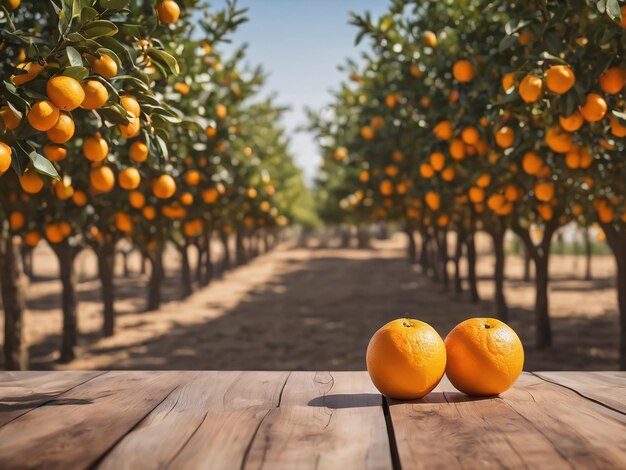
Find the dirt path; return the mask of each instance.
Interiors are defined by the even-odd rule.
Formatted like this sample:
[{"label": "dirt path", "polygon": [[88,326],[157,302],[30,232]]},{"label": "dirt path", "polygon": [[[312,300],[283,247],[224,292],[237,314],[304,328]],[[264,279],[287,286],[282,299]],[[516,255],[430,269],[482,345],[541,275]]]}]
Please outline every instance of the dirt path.
[{"label": "dirt path", "polygon": [[[61,315],[58,306],[59,283],[53,277],[56,262],[44,248],[37,256],[36,268],[41,277],[30,286],[27,324],[32,366],[36,369],[327,369],[340,370],[363,369],[366,345],[372,333],[388,320],[407,314],[430,323],[444,336],[457,323],[466,317],[491,315],[492,307],[489,301],[471,304],[462,297],[441,293],[441,286],[433,283],[404,261],[404,238],[396,237],[386,241],[375,241],[372,250],[281,248],[229,273],[184,301],[171,301],[156,312],[142,312],[145,275],[118,280],[118,332],[113,338],[101,338],[100,331],[99,281],[93,279],[94,259],[87,253],[78,262],[80,275],[85,279],[79,290],[81,343],[76,361],[66,365],[57,364],[55,350],[59,341]],[[537,352],[532,348],[532,287],[521,281],[521,259],[508,257],[506,294],[511,308],[511,324],[521,336],[527,349],[526,369],[613,369],[617,367],[617,324],[616,295],[612,287],[614,267],[610,258],[594,257],[595,281],[581,281],[583,265],[573,257],[554,257],[552,263],[551,303],[555,346],[551,351]],[[481,296],[488,300],[493,292],[489,276],[493,262],[491,256],[481,256],[479,267]],[[167,257],[170,275],[163,292],[167,299],[175,299],[179,292],[176,274],[176,252]]]}]

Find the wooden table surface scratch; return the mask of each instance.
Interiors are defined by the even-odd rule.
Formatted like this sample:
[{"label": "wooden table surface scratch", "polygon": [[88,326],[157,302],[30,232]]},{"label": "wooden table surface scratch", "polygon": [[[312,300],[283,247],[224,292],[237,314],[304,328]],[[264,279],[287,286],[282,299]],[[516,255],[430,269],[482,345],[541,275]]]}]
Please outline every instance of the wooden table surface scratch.
[{"label": "wooden table surface scratch", "polygon": [[399,402],[382,397],[373,386],[366,372],[156,371],[97,371],[93,372],[0,372],[0,469],[28,468],[63,469],[99,468],[106,469],[198,468],[209,469],[292,469],[309,468],[340,469],[571,468],[626,469],[626,372],[525,372],[511,389],[498,397],[476,399],[457,392],[445,377],[436,389],[422,400]]}]

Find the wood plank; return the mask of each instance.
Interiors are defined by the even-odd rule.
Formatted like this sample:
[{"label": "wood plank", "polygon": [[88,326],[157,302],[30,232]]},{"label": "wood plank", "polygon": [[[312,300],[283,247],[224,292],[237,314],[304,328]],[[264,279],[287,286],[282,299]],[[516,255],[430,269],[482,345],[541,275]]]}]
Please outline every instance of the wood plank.
[{"label": "wood plank", "polygon": [[41,468],[52,469],[85,468],[92,464],[121,438],[181,383],[184,374],[177,372],[109,372],[74,388],[0,428],[0,468]]},{"label": "wood plank", "polygon": [[[280,397],[289,373],[281,372],[250,371],[237,373],[233,378],[232,373],[220,372],[218,374],[228,374],[228,378],[220,380],[218,386],[214,385],[211,373],[205,379],[197,381],[191,386],[190,393],[198,393],[198,389],[203,390],[207,395],[204,399],[204,418],[180,452],[170,462],[168,467],[178,469],[194,469],[203,468],[220,469],[240,468],[244,459],[251,441],[264,417],[280,403]],[[149,468],[149,465],[140,465],[132,468]],[[162,438],[169,438],[168,432]]]},{"label": "wood plank", "polygon": [[70,389],[104,373],[100,371],[88,372],[69,371],[57,372],[35,371],[24,371],[20,372],[0,372],[0,427],[38,407]]},{"label": "wood plank", "polygon": [[501,398],[473,398],[456,391],[445,376],[436,389],[421,400],[402,402],[387,400],[402,469],[440,468],[445,469],[468,468],[567,468],[567,462],[553,445],[535,426],[512,409]]},{"label": "wood plank", "polygon": [[614,376],[597,374],[592,372],[571,372],[537,372],[534,374],[545,380],[563,386],[576,392],[585,397],[598,402],[612,409],[620,412],[626,414],[626,373]]},{"label": "wood plank", "polygon": [[256,469],[261,468],[281,469],[304,468],[391,468],[391,459],[387,432],[382,406],[382,397],[373,386],[366,372],[293,372],[287,381],[279,407],[271,411],[264,419],[253,441],[244,468]]}]

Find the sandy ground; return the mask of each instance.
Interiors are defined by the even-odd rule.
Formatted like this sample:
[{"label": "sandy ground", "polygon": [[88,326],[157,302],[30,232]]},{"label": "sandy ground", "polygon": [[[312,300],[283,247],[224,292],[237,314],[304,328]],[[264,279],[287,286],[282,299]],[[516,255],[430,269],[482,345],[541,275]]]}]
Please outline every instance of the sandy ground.
[{"label": "sandy ground", "polygon": [[[168,276],[162,293],[167,301],[158,312],[143,312],[146,278],[135,269],[130,278],[117,277],[117,335],[102,339],[98,281],[95,277],[95,258],[87,251],[78,258],[80,343],[77,359],[69,364],[58,364],[56,350],[60,342],[61,318],[59,293],[61,284],[55,278],[56,260],[44,243],[36,252],[35,277],[28,289],[27,335],[33,369],[235,369],[352,370],[365,368],[364,359],[367,342],[375,330],[389,320],[406,315],[429,322],[443,337],[458,322],[468,317],[492,315],[492,282],[489,278],[494,260],[488,253],[480,256],[479,268],[481,303],[471,304],[462,296],[442,292],[442,288],[422,275],[404,260],[405,239],[398,235],[387,241],[374,240],[371,250],[328,248],[300,248],[284,245],[225,275],[183,301],[179,300],[178,253],[170,250],[166,258]],[[526,370],[613,369],[617,367],[617,301],[614,286],[615,268],[611,257],[593,257],[594,281],[582,281],[583,261],[573,256],[554,256],[551,263],[552,279],[550,294],[554,347],[548,351],[538,352],[533,348],[533,286],[521,280],[522,264],[519,258],[511,256],[507,258],[506,294],[510,307],[511,324],[521,336],[527,351]],[[138,257],[133,257],[131,265],[138,267]]]}]

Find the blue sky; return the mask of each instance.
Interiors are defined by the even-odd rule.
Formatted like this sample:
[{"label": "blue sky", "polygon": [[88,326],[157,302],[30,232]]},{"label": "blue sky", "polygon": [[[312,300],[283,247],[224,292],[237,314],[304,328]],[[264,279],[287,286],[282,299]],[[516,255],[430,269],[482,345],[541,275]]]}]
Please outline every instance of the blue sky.
[{"label": "blue sky", "polygon": [[[350,11],[362,13],[369,10],[377,17],[387,9],[387,0],[239,0],[238,5],[248,8],[249,22],[242,25],[232,38],[235,45],[245,42],[249,44],[247,57],[250,64],[262,64],[269,75],[266,92],[274,91],[278,93],[278,103],[293,108],[285,117],[284,125],[292,134],[292,151],[299,167],[303,169],[308,180],[312,179],[319,162],[319,153],[312,136],[307,133],[294,134],[295,128],[306,122],[304,111],[306,106],[318,109],[331,100],[329,90],[336,87],[343,76],[336,68],[348,57],[357,59],[361,52],[353,45],[357,29],[348,24]],[[219,6],[222,2],[215,0],[214,5]]]}]

